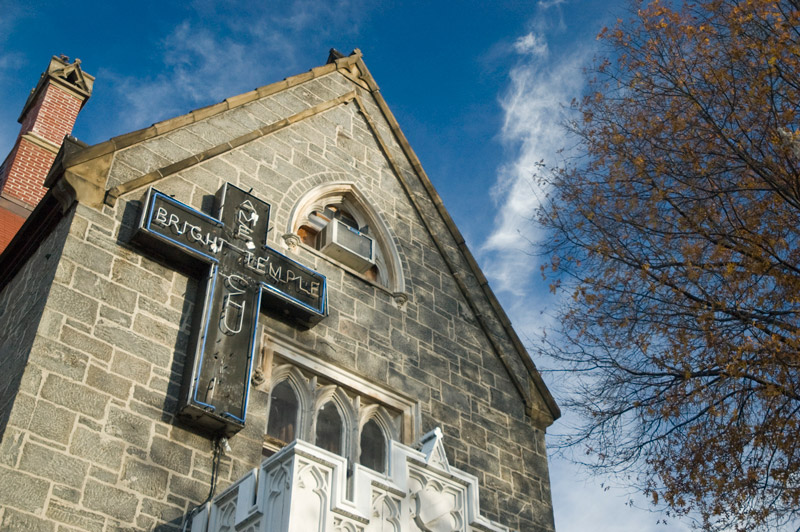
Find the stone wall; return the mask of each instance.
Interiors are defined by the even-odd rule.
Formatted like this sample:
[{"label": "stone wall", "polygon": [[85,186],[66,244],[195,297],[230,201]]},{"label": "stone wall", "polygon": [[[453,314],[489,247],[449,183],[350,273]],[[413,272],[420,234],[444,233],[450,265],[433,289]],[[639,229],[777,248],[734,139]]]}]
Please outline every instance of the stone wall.
[{"label": "stone wall", "polygon": [[[60,222],[9,284],[0,292],[0,373],[3,377],[0,381],[0,439],[2,439],[8,419],[18,393],[21,379],[28,361],[28,355],[35,340],[40,321],[61,254],[63,244],[74,212],[70,211]],[[24,409],[26,400],[24,395],[17,409]],[[4,448],[0,447],[0,457]]]},{"label": "stone wall", "polygon": [[[478,477],[484,516],[516,530],[553,531],[543,430],[533,427],[524,400],[460,287],[431,232],[430,217],[438,215],[369,92],[335,72],[117,152],[108,183],[112,187],[356,90],[361,102],[352,99],[288,124],[209,159],[188,166],[155,183],[155,187],[194,207],[210,211],[213,194],[226,180],[272,203],[269,245],[328,276],[330,316],[308,331],[264,315],[260,318],[265,334],[286,338],[323,359],[380,385],[413,396],[421,403],[423,433],[441,425],[451,465]],[[83,530],[151,529],[179,526],[184,513],[208,495],[212,456],[211,441],[177,424],[174,416],[197,283],[127,244],[140,211],[144,188],[122,196],[115,206],[98,210],[78,206],[22,382],[17,404],[3,439],[0,472],[0,528],[55,531],[58,522]],[[390,228],[402,262],[408,303],[400,304],[393,293],[345,269],[305,245],[288,251],[282,239],[292,208],[301,195],[321,183],[354,182]],[[259,465],[266,420],[267,390],[252,392],[246,429],[231,439],[231,451],[222,463],[220,489]],[[452,238],[446,252],[456,253]]]}]

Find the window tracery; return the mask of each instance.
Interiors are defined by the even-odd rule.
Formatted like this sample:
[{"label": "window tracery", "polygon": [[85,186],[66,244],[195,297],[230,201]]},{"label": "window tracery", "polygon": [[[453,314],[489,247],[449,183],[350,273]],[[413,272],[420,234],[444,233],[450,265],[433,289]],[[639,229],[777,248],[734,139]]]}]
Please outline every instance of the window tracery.
[{"label": "window tracery", "polygon": [[343,421],[338,409],[333,401],[328,401],[317,413],[315,441],[316,446],[338,455],[341,455],[344,447],[343,441],[344,433]]},{"label": "window tracery", "polygon": [[274,387],[271,396],[269,411],[267,434],[270,437],[283,443],[287,443],[293,441],[297,432],[297,424],[299,413],[299,402],[297,396],[292,387],[287,379],[282,381]]},{"label": "window tracery", "polygon": [[388,443],[384,433],[377,421],[371,418],[361,429],[359,463],[363,466],[382,473],[386,471],[386,458]]},{"label": "window tracery", "polygon": [[273,368],[268,405],[267,431],[264,440],[265,455],[269,456],[295,439],[302,439],[313,443],[317,446],[374,470],[383,473],[387,471],[388,442],[392,439],[401,441],[402,414],[366,398],[366,402],[362,404],[362,397],[348,392],[341,386],[324,382],[314,375],[309,376],[290,364],[282,364]]},{"label": "window tracery", "polygon": [[405,285],[399,255],[390,231],[371,204],[353,183],[339,183],[322,184],[303,195],[292,210],[287,235],[283,236],[289,245],[299,242],[344,266],[367,279],[399,295],[404,293]]}]

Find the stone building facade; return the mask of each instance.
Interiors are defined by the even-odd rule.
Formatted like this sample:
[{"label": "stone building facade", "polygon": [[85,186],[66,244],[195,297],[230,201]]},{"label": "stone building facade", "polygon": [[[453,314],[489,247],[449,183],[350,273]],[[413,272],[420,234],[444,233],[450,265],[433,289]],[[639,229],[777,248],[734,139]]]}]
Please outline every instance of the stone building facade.
[{"label": "stone building facade", "polygon": [[[308,530],[517,530],[543,532],[554,530],[544,435],[560,412],[371,77],[358,51],[346,57],[333,51],[326,65],[208,107],[90,147],[67,139],[46,178],[47,193],[0,261],[0,472],[0,530],[68,531],[153,530],[279,530],[300,530],[296,515],[315,516]],[[309,482],[298,465],[279,487],[266,488],[269,472],[299,461],[313,460],[319,512],[305,511],[300,495],[276,506],[281,491],[300,493]],[[258,279],[255,300],[241,299],[248,275]],[[214,343],[239,342],[242,330],[249,335],[231,357]],[[246,491],[239,508],[224,504]],[[214,485],[216,499],[204,506]],[[229,205],[238,193],[235,215]]]}]

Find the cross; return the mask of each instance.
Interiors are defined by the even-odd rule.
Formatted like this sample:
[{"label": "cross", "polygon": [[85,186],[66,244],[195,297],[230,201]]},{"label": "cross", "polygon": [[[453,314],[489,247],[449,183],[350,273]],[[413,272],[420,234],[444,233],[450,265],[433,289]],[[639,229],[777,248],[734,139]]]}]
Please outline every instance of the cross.
[{"label": "cross", "polygon": [[139,224],[133,239],[136,243],[199,278],[198,293],[183,380],[179,415],[205,431],[230,436],[244,427],[259,313],[263,303],[264,309],[305,326],[313,325],[327,315],[325,277],[266,246],[270,208],[269,204],[227,182],[216,195],[217,216],[213,217],[192,208],[152,188],[148,190]]}]

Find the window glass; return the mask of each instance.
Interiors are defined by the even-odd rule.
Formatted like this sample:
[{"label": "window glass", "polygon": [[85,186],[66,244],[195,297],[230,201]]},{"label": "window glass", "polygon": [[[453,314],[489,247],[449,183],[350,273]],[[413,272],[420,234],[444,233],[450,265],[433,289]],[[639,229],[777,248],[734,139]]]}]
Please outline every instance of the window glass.
[{"label": "window glass", "polygon": [[360,443],[360,452],[359,463],[364,466],[379,472],[385,472],[386,466],[386,439],[383,431],[375,420],[371,420],[366,423],[362,429]]},{"label": "window glass", "polygon": [[340,455],[342,454],[342,437],[343,433],[342,418],[337,408],[333,402],[327,402],[320,410],[318,414],[316,426],[316,445],[321,448]]},{"label": "window glass", "polygon": [[298,417],[299,406],[297,396],[289,383],[284,380],[273,388],[271,396],[269,418],[267,432],[268,435],[288,444],[296,438],[296,428]]}]

